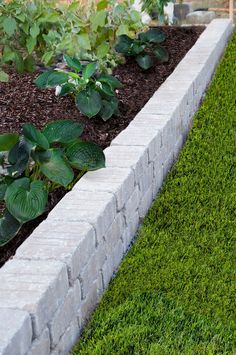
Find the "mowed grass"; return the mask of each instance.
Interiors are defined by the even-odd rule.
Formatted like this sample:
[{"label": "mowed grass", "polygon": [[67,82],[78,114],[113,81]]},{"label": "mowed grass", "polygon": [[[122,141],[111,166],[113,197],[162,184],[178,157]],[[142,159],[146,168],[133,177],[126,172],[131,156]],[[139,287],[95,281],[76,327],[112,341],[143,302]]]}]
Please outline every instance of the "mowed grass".
[{"label": "mowed grass", "polygon": [[235,174],[236,150],[236,34],[234,34],[203,103],[194,120],[194,124],[186,144],[179,158],[145,220],[134,245],[122,263],[116,278],[112,281],[82,338],[73,351],[73,355],[86,354],[96,355],[131,354],[167,355],[172,354],[236,354],[236,322],[235,263],[236,249],[235,236],[236,178]]}]

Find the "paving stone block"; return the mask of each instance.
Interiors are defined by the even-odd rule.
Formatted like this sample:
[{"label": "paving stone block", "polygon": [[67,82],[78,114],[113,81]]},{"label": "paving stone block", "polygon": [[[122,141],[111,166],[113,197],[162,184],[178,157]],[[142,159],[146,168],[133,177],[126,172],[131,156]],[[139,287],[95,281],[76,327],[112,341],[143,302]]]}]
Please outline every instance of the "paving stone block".
[{"label": "paving stone block", "polygon": [[130,168],[134,171],[135,179],[136,184],[140,175],[142,175],[146,168],[148,164],[148,148],[141,146],[110,146],[103,151],[106,157],[106,167]]},{"label": "paving stone block", "polygon": [[98,280],[100,272],[104,263],[105,263],[106,257],[105,249],[104,245],[102,245],[98,247],[93,255],[91,255],[88,263],[81,272],[79,278],[81,283],[82,293],[82,297],[83,301],[86,298],[90,291],[90,289],[94,281]]},{"label": "paving stone block", "polygon": [[25,355],[29,349],[31,345],[32,337],[32,328],[30,315],[27,312],[15,309],[8,309],[0,308],[0,355]]},{"label": "paving stone block", "polygon": [[55,347],[51,353],[51,355],[68,355],[69,352],[75,343],[80,333],[80,329],[76,318],[74,318],[65,332],[61,338],[56,348]]},{"label": "paving stone block", "polygon": [[112,256],[114,247],[118,242],[121,238],[124,230],[125,228],[125,224],[124,217],[122,213],[119,213],[113,222],[111,226],[108,230],[105,236],[104,249],[105,247],[107,258],[109,259],[110,256]]},{"label": "paving stone block", "polygon": [[141,108],[140,114],[145,114],[143,113],[152,114],[156,114],[161,115],[159,114],[166,115],[175,114],[178,112],[179,106],[179,101],[169,101],[167,105],[166,102],[158,99],[158,94],[157,94],[153,96],[152,97],[142,109]]},{"label": "paving stone block", "polygon": [[88,261],[90,255],[95,252],[96,244],[95,232],[92,226],[87,223],[78,223],[58,221],[58,223],[45,223],[34,231],[32,235],[18,248],[15,258],[19,259],[38,260],[55,260],[64,262],[67,265],[69,277],[71,284],[77,278],[82,269]]},{"label": "paving stone block", "polygon": [[[118,212],[122,209],[124,205],[129,198],[133,190],[134,186],[134,174],[131,168],[105,168],[97,171],[91,172],[86,173],[79,181],[75,186],[74,190],[78,191],[79,195],[81,191],[102,192],[108,192],[114,194],[116,198]],[[115,218],[109,218],[109,222],[113,220]]]},{"label": "paving stone block", "polygon": [[139,185],[140,193],[140,197],[142,200],[142,198],[148,189],[152,186],[153,174],[153,162],[151,162],[148,167],[145,174],[144,174],[140,180]]},{"label": "paving stone block", "polygon": [[92,284],[90,288],[89,294],[86,297],[82,302],[79,313],[81,323],[82,328],[88,319],[89,319],[92,312],[95,308],[99,300],[98,286],[98,282],[96,279]]},{"label": "paving stone block", "polygon": [[0,275],[0,301],[1,307],[6,308],[22,310],[27,311],[31,316],[33,323],[33,336],[38,338],[45,326],[52,317],[56,310],[63,301],[69,288],[68,276],[65,264],[54,261],[49,261],[45,262],[28,260],[18,260],[14,259],[9,261],[2,267]]},{"label": "paving stone block", "polygon": [[40,336],[40,337],[34,340],[30,349],[28,353],[27,351],[27,355],[50,355],[50,339],[49,332],[48,328],[45,328],[43,332]]},{"label": "paving stone block", "polygon": [[137,125],[137,127],[128,126],[124,131],[123,131],[112,141],[111,146],[143,146],[147,148],[148,148],[148,152],[149,158],[152,162],[153,157],[157,154],[160,144],[160,132],[155,130],[150,127],[146,126],[146,127]]},{"label": "paving stone block", "polygon": [[[93,177],[87,173],[75,186],[72,192],[68,193],[65,197],[49,214],[49,221],[65,221],[88,222],[95,228],[97,241],[99,243],[108,228],[115,217],[116,213],[116,200],[114,194],[101,190],[101,185],[99,192],[98,182],[95,177]],[[83,191],[84,181],[85,179],[88,183],[86,185],[88,191]],[[120,186],[120,190],[123,192],[124,188]],[[119,185],[115,181],[114,184]],[[128,176],[128,181],[130,181]]]},{"label": "paving stone block", "polygon": [[154,169],[153,188],[153,199],[155,199],[157,194],[158,194],[159,190],[160,190],[163,183],[164,176],[163,171],[163,166],[162,161],[158,156],[154,162]]},{"label": "paving stone block", "polygon": [[130,220],[135,212],[138,208],[140,202],[141,196],[140,190],[138,185],[136,185],[134,190],[130,198],[127,202],[124,208],[124,215],[126,220]]},{"label": "paving stone block", "polygon": [[124,252],[125,254],[130,244],[138,229],[139,225],[139,220],[140,220],[139,216],[139,212],[138,211],[133,214],[132,218],[126,220],[126,226],[127,226],[124,232],[122,237],[124,248]]},{"label": "paving stone block", "polygon": [[57,310],[52,320],[49,324],[49,327],[51,339],[51,345],[54,349],[59,342],[60,337],[64,334],[67,328],[74,318],[81,303],[81,290],[79,281],[77,280],[74,285],[74,286],[70,288],[66,297],[64,301]]},{"label": "paving stone block", "polygon": [[139,214],[140,218],[144,218],[146,215],[152,203],[153,197],[153,193],[152,184],[149,189],[146,191],[141,200],[141,202],[139,208]]},{"label": "paving stone block", "polygon": [[112,258],[113,268],[114,272],[116,271],[120,264],[124,254],[124,248],[121,238],[114,247]]}]

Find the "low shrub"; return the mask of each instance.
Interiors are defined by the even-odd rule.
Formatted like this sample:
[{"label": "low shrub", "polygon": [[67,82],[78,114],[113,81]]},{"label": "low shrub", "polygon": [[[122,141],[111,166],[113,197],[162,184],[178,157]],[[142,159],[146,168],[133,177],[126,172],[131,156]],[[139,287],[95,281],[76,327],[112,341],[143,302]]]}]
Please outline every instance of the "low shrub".
[{"label": "low shrub", "polygon": [[0,135],[0,200],[6,207],[2,217],[0,219],[0,246],[7,244],[18,232],[21,227],[24,223],[34,219],[43,213],[47,204],[48,197],[48,193],[62,186],[68,189],[72,188],[73,185],[84,172],[101,168],[105,166],[105,157],[102,149],[92,142],[84,142],[79,138],[83,131],[83,126],[75,121],[67,120],[59,120],[49,123],[41,132],[30,123],[23,125],[21,135],[12,133]]},{"label": "low shrub", "polygon": [[69,68],[74,71],[60,70],[48,71],[38,76],[34,83],[40,88],[56,87],[56,94],[63,96],[70,94],[74,95],[76,105],[83,114],[90,118],[96,115],[98,115],[105,121],[112,117],[113,114],[118,113],[118,100],[115,93],[115,89],[120,88],[121,84],[118,79],[112,76],[103,74],[98,74],[96,71],[97,67],[97,63],[90,63],[83,66],[76,58],[72,58],[66,55],[65,56],[65,60]]}]

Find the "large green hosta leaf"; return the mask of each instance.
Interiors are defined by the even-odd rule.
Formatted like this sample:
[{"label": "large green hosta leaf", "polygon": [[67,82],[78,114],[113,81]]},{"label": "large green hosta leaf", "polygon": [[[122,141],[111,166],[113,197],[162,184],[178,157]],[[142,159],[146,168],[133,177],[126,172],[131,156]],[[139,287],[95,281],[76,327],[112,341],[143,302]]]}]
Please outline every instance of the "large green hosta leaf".
[{"label": "large green hosta leaf", "polygon": [[65,144],[77,138],[82,134],[83,130],[83,125],[75,121],[69,120],[58,120],[48,124],[44,129],[43,132],[44,136],[46,137],[50,144],[56,142],[64,143]]},{"label": "large green hosta leaf", "polygon": [[90,118],[96,115],[100,110],[102,106],[102,102],[100,94],[95,90],[93,88],[89,87],[89,88],[83,90],[77,94],[75,99],[77,107],[78,107],[81,112],[85,115]]},{"label": "large green hosta leaf", "polygon": [[22,224],[16,219],[6,210],[5,210],[3,215],[0,219],[0,247],[1,247],[8,243],[18,232],[21,227]]},{"label": "large green hosta leaf", "polygon": [[162,43],[166,38],[166,36],[164,32],[158,29],[153,28],[147,31],[148,32],[143,32],[138,35],[140,36],[138,36],[141,41],[145,42],[158,43]]},{"label": "large green hosta leaf", "polygon": [[151,57],[147,54],[143,54],[138,55],[135,59],[136,61],[142,69],[146,70],[152,67],[153,66],[153,62]]},{"label": "large green hosta leaf", "polygon": [[70,163],[74,168],[85,171],[94,170],[105,167],[105,157],[103,152],[101,148],[95,144],[91,142],[75,142],[68,147],[66,151],[66,155]]},{"label": "large green hosta leaf", "polygon": [[48,151],[52,154],[51,155],[50,159],[46,162],[42,163],[40,167],[41,172],[50,180],[63,186],[66,187],[71,183],[74,177],[74,174],[72,169],[62,156],[62,151],[59,149],[51,149]]},{"label": "large green hosta leaf", "polygon": [[34,82],[35,83],[37,87],[41,88],[54,87],[58,85],[60,85],[68,81],[68,74],[64,73],[65,72],[53,71],[47,71],[49,72],[45,72],[39,75]]},{"label": "large green hosta leaf", "polygon": [[115,50],[120,53],[127,54],[129,51],[133,43],[133,40],[125,34],[118,37],[118,42],[115,47]]},{"label": "large green hosta leaf", "polygon": [[102,103],[102,108],[99,113],[99,114],[104,121],[106,121],[111,118],[113,114],[117,112],[118,108],[118,101],[116,97],[114,97],[109,100],[103,100]]},{"label": "large green hosta leaf", "polygon": [[169,54],[167,50],[163,47],[160,46],[156,48],[153,51],[153,52],[157,58],[160,62],[167,62],[169,59]]},{"label": "large green hosta leaf", "polygon": [[10,175],[15,178],[21,175],[25,170],[28,164],[30,153],[31,148],[28,143],[24,140],[21,139],[10,151],[8,156],[8,160],[11,165],[7,170]]},{"label": "large green hosta leaf", "polygon": [[80,72],[82,68],[82,66],[80,62],[77,58],[73,58],[67,55],[64,55],[64,58],[68,66],[74,70],[78,72]]},{"label": "large green hosta leaf", "polygon": [[97,80],[102,83],[105,83],[109,85],[112,89],[120,88],[122,87],[122,83],[116,78],[114,76],[108,75],[101,75]]},{"label": "large green hosta leaf", "polygon": [[22,130],[25,137],[25,138],[31,142],[33,146],[37,146],[46,150],[49,148],[49,144],[47,139],[39,130],[35,128],[33,124],[29,123],[23,125]]},{"label": "large green hosta leaf", "polygon": [[34,219],[43,213],[45,209],[47,202],[48,195],[46,190],[44,186],[44,182],[38,180],[31,182],[29,178],[23,178],[16,180],[9,185],[6,191],[5,198],[6,206],[8,210],[21,224]]},{"label": "large green hosta leaf", "polygon": [[7,133],[9,134],[4,134],[0,135],[0,151],[7,151],[11,149],[18,141],[19,139],[19,135],[14,133]]}]

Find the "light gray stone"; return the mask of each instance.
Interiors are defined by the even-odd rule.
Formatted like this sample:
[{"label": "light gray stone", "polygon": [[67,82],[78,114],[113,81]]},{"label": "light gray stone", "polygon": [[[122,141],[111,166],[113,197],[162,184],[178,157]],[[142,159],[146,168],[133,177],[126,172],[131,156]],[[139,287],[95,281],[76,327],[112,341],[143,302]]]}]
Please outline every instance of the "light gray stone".
[{"label": "light gray stone", "polygon": [[106,157],[106,167],[130,168],[134,171],[135,178],[135,182],[137,183],[139,176],[143,174],[148,164],[148,148],[141,146],[110,146],[103,151]]},{"label": "light gray stone", "polygon": [[47,261],[47,262],[27,260],[18,260],[14,259],[6,263],[2,268],[0,274],[0,301],[1,307],[6,308],[22,310],[27,311],[31,316],[33,323],[33,336],[38,338],[45,326],[50,320],[57,309],[64,299],[69,287],[68,277],[66,267],[64,263],[53,261]]},{"label": "light gray stone", "polygon": [[153,191],[152,184],[149,189],[146,191],[141,200],[139,208],[139,214],[140,218],[144,218],[146,215],[152,203],[153,197]]},{"label": "light gray stone", "polygon": [[140,190],[138,185],[136,185],[134,190],[130,198],[127,202],[124,208],[124,214],[125,218],[127,221],[131,220],[135,212],[138,208],[140,202],[141,196]]},{"label": "light gray stone", "polygon": [[28,313],[24,311],[13,309],[8,309],[0,308],[0,355],[24,355],[29,349],[31,345],[32,339],[32,328],[31,321],[30,317]]},{"label": "light gray stone", "polygon": [[109,256],[113,255],[114,251],[114,247],[122,237],[125,227],[125,223],[123,214],[121,213],[119,213],[113,222],[111,226],[108,230],[104,238],[105,242],[104,243],[104,247],[106,251],[107,258],[109,258]]},{"label": "light gray stone", "polygon": [[[115,217],[116,213],[116,200],[114,194],[105,192],[112,189],[109,185],[106,190],[105,179],[103,184],[99,184],[94,175],[88,175],[91,173],[87,173],[75,186],[73,190],[65,196],[63,200],[49,213],[49,221],[65,221],[88,222],[95,228],[97,241],[99,243],[108,228]],[[119,184],[121,195],[125,192],[121,183],[114,181],[113,187],[115,190],[114,186],[118,189]],[[88,191],[82,190],[85,185]],[[130,180],[129,175],[127,177],[128,183]],[[84,185],[85,181],[89,183]],[[101,189],[103,186],[105,191]]]},{"label": "light gray stone", "polygon": [[61,304],[53,317],[52,321],[49,323],[49,327],[51,339],[51,345],[54,349],[59,342],[60,337],[64,334],[67,328],[72,321],[76,314],[81,303],[81,293],[80,284],[78,280],[74,283],[74,286],[70,288],[63,303]]},{"label": "light gray stone", "polygon": [[[102,193],[108,192],[114,194],[116,198],[118,212],[122,209],[124,205],[129,198],[133,190],[134,186],[134,174],[131,168],[130,169],[120,168],[106,168],[93,172],[89,172],[83,176],[75,186],[74,190],[78,191],[78,195],[82,191],[98,192]],[[115,218],[110,218],[109,220],[110,222]]]},{"label": "light gray stone", "polygon": [[15,258],[19,259],[38,260],[54,260],[61,261],[67,265],[69,277],[71,284],[76,279],[84,266],[88,261],[90,255],[95,252],[96,244],[95,232],[92,226],[86,223],[81,223],[80,228],[78,223],[68,222],[58,221],[54,228],[52,228],[55,223],[51,224],[47,222],[43,224],[43,227],[36,228],[32,235],[18,248]]},{"label": "light gray stone", "polygon": [[50,339],[49,332],[48,328],[45,328],[43,332],[40,336],[40,337],[34,340],[30,349],[28,353],[27,351],[27,355],[49,355],[50,353]]},{"label": "light gray stone", "polygon": [[190,24],[209,24],[212,20],[216,18],[216,15],[214,11],[194,11],[196,12],[191,12],[187,14],[186,18],[186,22]]},{"label": "light gray stone", "polygon": [[72,347],[75,343],[80,333],[80,329],[76,318],[72,320],[72,321],[61,338],[56,348],[55,347],[51,353],[51,355],[68,355],[68,354]]}]

